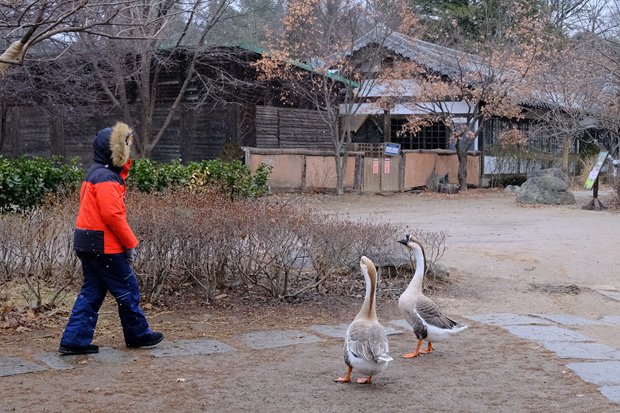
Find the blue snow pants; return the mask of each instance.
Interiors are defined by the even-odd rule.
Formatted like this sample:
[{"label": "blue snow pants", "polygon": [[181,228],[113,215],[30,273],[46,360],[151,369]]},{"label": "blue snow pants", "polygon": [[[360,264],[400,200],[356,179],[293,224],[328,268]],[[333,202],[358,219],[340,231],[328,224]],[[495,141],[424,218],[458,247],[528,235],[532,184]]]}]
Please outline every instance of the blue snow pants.
[{"label": "blue snow pants", "polygon": [[102,254],[81,252],[76,252],[81,261],[84,278],[82,288],[77,298],[60,343],[64,346],[77,346],[82,347],[91,344],[98,318],[98,313],[108,289],[118,303],[118,311],[126,343],[131,343],[146,335],[152,334],[145,316],[139,305],[140,301],[140,295],[137,279],[124,254]]}]

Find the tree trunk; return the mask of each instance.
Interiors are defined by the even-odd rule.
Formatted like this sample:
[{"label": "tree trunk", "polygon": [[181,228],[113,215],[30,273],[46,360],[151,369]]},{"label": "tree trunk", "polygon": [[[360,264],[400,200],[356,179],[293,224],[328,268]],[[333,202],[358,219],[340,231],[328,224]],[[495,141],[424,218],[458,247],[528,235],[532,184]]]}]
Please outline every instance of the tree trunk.
[{"label": "tree trunk", "polygon": [[570,149],[572,145],[572,139],[568,138],[565,138],[562,144],[562,154],[561,169],[568,177],[569,167],[569,159]]},{"label": "tree trunk", "polygon": [[337,195],[344,195],[344,183],[348,161],[349,143],[351,142],[350,125],[350,116],[346,115],[344,120],[346,123],[345,130],[342,132],[343,136],[340,135],[341,132],[339,126],[338,128],[339,123],[337,118],[333,121],[331,130],[333,143],[335,148],[336,176],[337,180],[336,185],[336,191]]},{"label": "tree trunk", "polygon": [[461,190],[467,190],[467,163],[468,159],[467,152],[467,145],[462,145],[459,140],[456,146],[458,162],[458,180],[459,186]]},{"label": "tree trunk", "polygon": [[391,142],[391,116],[390,112],[387,108],[385,111],[384,109],[384,142],[389,143]]},{"label": "tree trunk", "polygon": [[1,103],[0,104],[0,153],[2,153],[2,148],[3,150],[4,143],[6,136],[6,121],[8,110],[8,105],[3,102]]},{"label": "tree trunk", "polygon": [[0,75],[3,75],[9,68],[10,64],[4,62],[14,62],[15,65],[19,61],[20,61],[23,48],[23,43],[20,41],[16,41],[10,45],[0,56],[0,60],[3,60],[0,63]]},{"label": "tree trunk", "polygon": [[[151,139],[153,118],[152,101],[155,97],[151,93],[152,84],[151,83],[151,74],[152,60],[149,56],[142,65],[140,72],[139,96],[140,100],[139,115],[139,125],[140,131],[135,147],[138,158],[150,158],[151,154],[148,149],[148,143]],[[158,81],[155,78],[153,82]]]},{"label": "tree trunk", "polygon": [[344,195],[344,173],[343,168],[345,160],[339,152],[339,151],[335,153],[336,173],[337,182],[336,183],[336,191],[337,195]]}]

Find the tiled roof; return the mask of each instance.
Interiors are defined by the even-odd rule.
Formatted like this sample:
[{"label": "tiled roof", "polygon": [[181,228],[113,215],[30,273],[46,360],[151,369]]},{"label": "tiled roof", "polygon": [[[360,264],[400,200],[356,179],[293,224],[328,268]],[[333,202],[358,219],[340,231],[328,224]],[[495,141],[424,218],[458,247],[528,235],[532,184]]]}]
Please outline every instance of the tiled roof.
[{"label": "tiled roof", "polygon": [[447,76],[456,76],[464,72],[479,70],[484,64],[478,56],[424,41],[397,32],[383,33],[381,28],[376,28],[360,38],[355,42],[353,50],[354,52],[372,44],[376,44],[382,46],[395,53],[413,61],[429,69]]}]

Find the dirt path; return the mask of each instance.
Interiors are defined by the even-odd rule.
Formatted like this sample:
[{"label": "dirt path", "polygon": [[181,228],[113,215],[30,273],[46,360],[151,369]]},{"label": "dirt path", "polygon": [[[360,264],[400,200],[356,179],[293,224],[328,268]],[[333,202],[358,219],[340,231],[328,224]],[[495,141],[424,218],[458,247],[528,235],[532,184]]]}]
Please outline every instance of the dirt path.
[{"label": "dirt path", "polygon": [[[411,227],[448,233],[450,247],[442,262],[450,268],[452,280],[432,297],[448,313],[471,327],[450,341],[438,344],[434,353],[408,361],[397,356],[410,350],[414,342],[411,333],[390,336],[391,352],[395,359],[383,375],[376,377],[372,386],[336,384],[331,379],[344,373],[341,339],[318,334],[311,327],[317,324],[337,325],[350,322],[362,302],[358,299],[337,298],[332,301],[289,306],[265,306],[255,302],[231,308],[188,307],[175,313],[152,310],[148,315],[155,326],[167,332],[169,340],[207,338],[220,341],[235,349],[227,353],[176,357],[154,357],[148,351],[118,351],[131,359],[108,364],[87,357],[77,360],[71,370],[55,370],[1,377],[0,412],[217,412],[257,411],[262,412],[308,411],[323,412],[410,412],[415,410],[465,412],[615,412],[619,407],[603,395],[598,385],[586,382],[566,365],[581,358],[566,360],[534,340],[517,337],[503,327],[475,321],[476,316],[494,314],[577,316],[591,320],[620,316],[620,302],[602,294],[618,288],[620,214],[616,211],[584,211],[579,208],[589,202],[589,193],[578,193],[577,205],[553,207],[521,207],[515,204],[514,197],[497,192],[482,191],[452,196],[399,194],[383,196],[349,194],[343,197],[312,195],[299,199],[327,213],[344,214],[353,219],[370,217]],[[55,350],[62,325],[52,325],[43,330],[0,336],[1,356],[10,356],[33,362],[36,354]],[[273,330],[293,330],[318,337],[317,342],[257,350],[241,338],[244,333]],[[591,338],[596,344],[620,349],[620,323],[575,323],[566,328]],[[121,344],[113,306],[107,303],[100,319],[103,324],[96,338],[99,344],[110,347]],[[383,323],[400,318],[394,301],[379,302],[378,315]]]}]

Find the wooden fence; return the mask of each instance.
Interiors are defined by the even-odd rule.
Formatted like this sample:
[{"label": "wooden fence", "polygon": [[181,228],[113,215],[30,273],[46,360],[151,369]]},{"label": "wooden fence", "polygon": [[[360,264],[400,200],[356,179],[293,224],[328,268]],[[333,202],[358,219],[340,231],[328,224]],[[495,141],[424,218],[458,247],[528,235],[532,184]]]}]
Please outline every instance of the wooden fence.
[{"label": "wooden fence", "polygon": [[[345,190],[364,192],[381,192],[400,191],[425,186],[433,175],[444,176],[447,172],[451,183],[457,183],[458,161],[456,153],[452,151],[415,150],[417,151],[403,151],[401,155],[397,156],[375,158],[362,152],[350,152],[345,177]],[[273,167],[269,182],[272,190],[288,190],[303,191],[336,189],[336,176],[333,152],[289,149],[267,149],[244,147],[246,164],[254,171],[262,162]],[[480,183],[480,153],[470,153],[468,157],[468,169],[467,183],[477,187]]]}]

